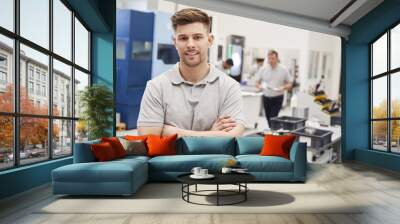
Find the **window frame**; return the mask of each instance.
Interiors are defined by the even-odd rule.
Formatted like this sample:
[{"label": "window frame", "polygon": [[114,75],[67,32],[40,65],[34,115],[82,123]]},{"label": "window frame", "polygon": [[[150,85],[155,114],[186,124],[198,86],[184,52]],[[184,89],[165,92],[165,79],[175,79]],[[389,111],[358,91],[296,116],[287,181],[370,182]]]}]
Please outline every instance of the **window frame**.
[{"label": "window frame", "polygon": [[[72,106],[70,115],[62,116],[53,115],[53,58],[71,67],[71,91],[72,95],[71,104],[74,105],[75,101],[75,91],[73,83],[75,82],[75,68],[89,76],[89,81],[88,86],[92,86],[92,66],[91,56],[92,42],[91,44],[92,31],[80,16],[72,8],[65,0],[59,0],[67,9],[71,11],[71,16],[70,20],[71,24],[71,58],[67,59],[53,51],[53,33],[54,31],[53,26],[54,20],[53,15],[53,0],[48,0],[49,6],[49,48],[47,49],[27,39],[20,35],[20,0],[13,0],[14,19],[14,30],[12,31],[0,26],[0,34],[13,40],[12,69],[11,69],[14,80],[14,108],[13,112],[0,112],[0,116],[11,116],[13,120],[13,158],[14,156],[13,166],[0,168],[0,172],[17,168],[45,162],[56,159],[56,160],[68,157],[73,156],[75,139],[75,130],[76,122],[80,118],[75,116],[75,108]],[[47,75],[48,83],[45,88],[48,93],[44,92],[48,97],[48,106],[49,110],[46,115],[32,114],[21,113],[19,108],[20,102],[20,87],[21,83],[20,76],[20,52],[20,45],[22,44],[48,56],[49,59]],[[21,164],[20,153],[20,118],[43,118],[47,119],[48,125],[47,147],[48,155],[41,160],[37,162]],[[53,121],[60,120],[71,121],[72,128],[71,139],[71,153],[67,155],[57,156],[53,155],[54,150],[53,143]],[[81,23],[88,32],[88,70],[75,63],[75,27],[74,22],[75,18]],[[36,70],[33,66],[33,79],[30,78],[29,70],[32,66],[27,63],[27,67],[26,82],[33,81],[35,87],[35,83],[42,83],[41,75],[43,71],[39,72],[39,80],[36,80]],[[42,97],[42,94],[37,95]]]},{"label": "window frame", "polygon": [[[392,52],[391,43],[391,30],[396,27],[400,25],[400,21],[398,21],[392,25],[368,44],[369,48],[369,150],[377,151],[394,154],[398,155],[400,152],[392,152],[392,137],[391,133],[392,129],[391,125],[392,121],[400,121],[400,117],[392,117],[392,110],[391,106],[392,102],[391,95],[391,83],[392,75],[394,75],[400,71],[400,67],[395,68],[391,69],[391,50]],[[387,114],[386,118],[373,118],[373,81],[377,79],[382,77],[386,77],[387,93]],[[373,44],[377,42],[382,36],[387,35],[387,60],[386,71],[382,73],[374,75],[373,72]],[[387,121],[387,126],[386,151],[381,150],[374,148],[373,127],[373,121]]]}]

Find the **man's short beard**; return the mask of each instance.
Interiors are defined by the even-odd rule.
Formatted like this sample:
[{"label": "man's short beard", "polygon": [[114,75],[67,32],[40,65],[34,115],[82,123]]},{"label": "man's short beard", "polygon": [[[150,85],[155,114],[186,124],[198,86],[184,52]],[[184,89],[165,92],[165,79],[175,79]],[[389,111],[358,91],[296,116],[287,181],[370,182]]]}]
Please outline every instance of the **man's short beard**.
[{"label": "man's short beard", "polygon": [[206,60],[201,57],[200,58],[200,59],[198,63],[194,63],[194,64],[188,62],[188,60],[187,62],[183,56],[182,59],[182,63],[186,65],[187,66],[192,68],[197,66],[204,62]]}]

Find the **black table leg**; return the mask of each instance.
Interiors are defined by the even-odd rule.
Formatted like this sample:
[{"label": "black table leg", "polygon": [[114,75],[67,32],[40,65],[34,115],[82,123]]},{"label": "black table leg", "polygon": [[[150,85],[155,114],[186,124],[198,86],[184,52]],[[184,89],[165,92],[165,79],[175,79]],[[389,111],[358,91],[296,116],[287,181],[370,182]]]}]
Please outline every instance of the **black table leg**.
[{"label": "black table leg", "polygon": [[195,190],[197,193],[197,184],[195,184]]},{"label": "black table leg", "polygon": [[247,181],[245,184],[245,200],[243,201],[247,201],[247,191],[248,193],[247,185]]},{"label": "black table leg", "polygon": [[217,184],[217,206],[219,206],[219,184]]}]

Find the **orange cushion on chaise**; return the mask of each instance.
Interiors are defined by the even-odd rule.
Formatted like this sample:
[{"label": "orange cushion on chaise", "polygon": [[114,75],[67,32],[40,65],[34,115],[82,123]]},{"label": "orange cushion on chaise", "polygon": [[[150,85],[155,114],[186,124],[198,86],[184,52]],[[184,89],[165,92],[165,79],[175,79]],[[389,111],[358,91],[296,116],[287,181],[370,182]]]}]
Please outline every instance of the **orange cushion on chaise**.
[{"label": "orange cushion on chaise", "polygon": [[294,135],[274,135],[266,134],[264,137],[264,144],[262,149],[260,153],[260,155],[265,156],[278,156],[283,157],[287,159],[290,159],[290,150],[292,145],[296,138],[296,136]]},{"label": "orange cushion on chaise", "polygon": [[101,142],[103,143],[96,144],[92,144],[91,146],[91,150],[93,153],[97,161],[101,162],[113,160],[119,157],[115,154],[115,150],[113,149],[111,144],[108,142]]},{"label": "orange cushion on chaise", "polygon": [[106,142],[110,143],[116,154],[117,158],[121,158],[126,156],[126,151],[121,143],[117,137],[103,137],[102,139],[101,137],[101,142]]}]

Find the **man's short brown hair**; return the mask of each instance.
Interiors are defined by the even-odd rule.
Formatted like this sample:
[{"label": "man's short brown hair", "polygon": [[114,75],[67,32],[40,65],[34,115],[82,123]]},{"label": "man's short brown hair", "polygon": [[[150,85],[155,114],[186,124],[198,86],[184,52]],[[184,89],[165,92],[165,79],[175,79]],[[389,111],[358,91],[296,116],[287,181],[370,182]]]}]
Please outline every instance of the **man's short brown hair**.
[{"label": "man's short brown hair", "polygon": [[199,22],[205,25],[206,26],[208,31],[210,31],[210,27],[211,21],[209,16],[204,12],[198,9],[194,8],[187,8],[179,11],[174,14],[171,18],[172,25],[174,30],[176,31],[177,26],[180,25],[185,25],[197,22]]},{"label": "man's short brown hair", "polygon": [[278,52],[277,51],[272,49],[273,50],[269,50],[268,53],[268,55],[275,55],[278,59]]}]

